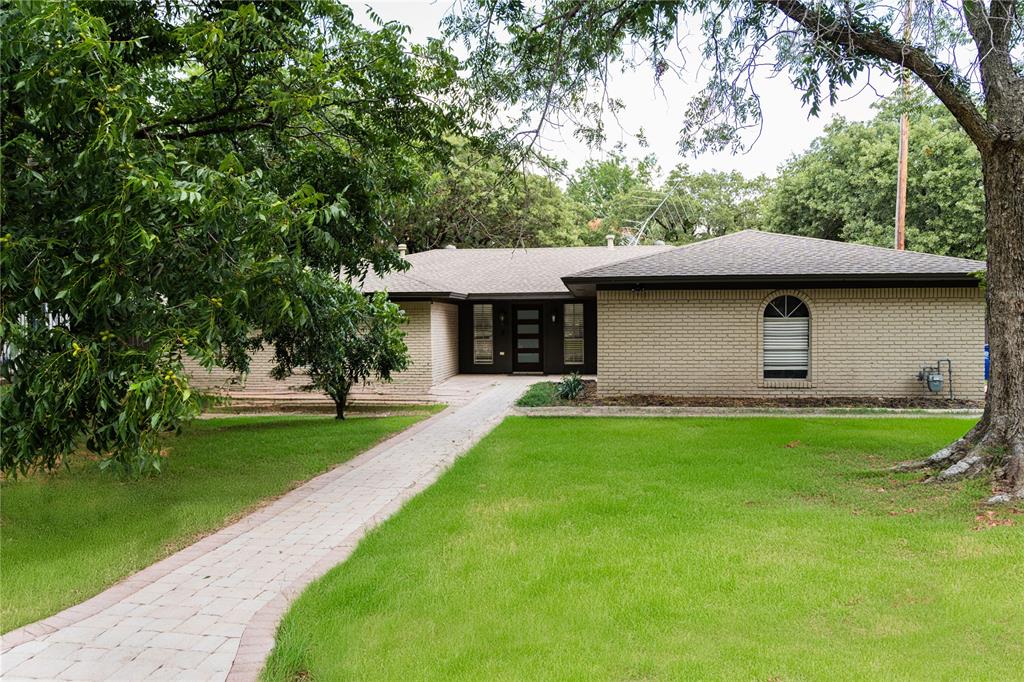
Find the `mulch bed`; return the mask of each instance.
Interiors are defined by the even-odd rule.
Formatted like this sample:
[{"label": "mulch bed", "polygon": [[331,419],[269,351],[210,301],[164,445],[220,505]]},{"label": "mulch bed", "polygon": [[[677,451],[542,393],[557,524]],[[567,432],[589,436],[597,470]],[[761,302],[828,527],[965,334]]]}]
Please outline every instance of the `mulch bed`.
[{"label": "mulch bed", "polygon": [[596,381],[587,380],[581,397],[574,401],[561,403],[585,406],[610,406],[719,407],[748,408],[868,408],[901,409],[981,409],[984,403],[977,401],[922,397],[896,398],[868,397],[829,397],[821,398],[799,397],[769,398],[689,397],[654,395],[634,395],[606,398],[598,398]]}]

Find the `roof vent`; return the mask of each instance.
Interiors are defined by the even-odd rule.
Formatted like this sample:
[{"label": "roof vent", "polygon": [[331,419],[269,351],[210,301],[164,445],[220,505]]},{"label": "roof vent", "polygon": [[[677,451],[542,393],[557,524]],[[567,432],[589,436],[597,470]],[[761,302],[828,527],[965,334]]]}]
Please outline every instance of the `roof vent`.
[{"label": "roof vent", "polygon": [[606,238],[607,248],[610,249],[614,249],[614,244],[615,236],[612,234],[607,234],[605,238]]},{"label": "roof vent", "polygon": [[654,243],[655,246],[663,246],[667,243],[663,240],[659,240],[661,239],[657,240]]},{"label": "roof vent", "polygon": [[446,251],[447,250],[455,250],[458,248],[453,244],[449,244],[444,247]]},{"label": "roof vent", "polygon": [[407,244],[401,242],[398,246],[398,251],[400,256],[404,258],[408,254],[408,249]]}]

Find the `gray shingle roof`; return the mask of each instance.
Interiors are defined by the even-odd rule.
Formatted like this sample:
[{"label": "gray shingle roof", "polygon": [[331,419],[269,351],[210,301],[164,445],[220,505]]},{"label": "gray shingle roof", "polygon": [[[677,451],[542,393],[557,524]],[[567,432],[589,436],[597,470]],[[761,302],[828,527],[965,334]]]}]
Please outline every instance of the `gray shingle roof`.
[{"label": "gray shingle roof", "polygon": [[760,279],[828,279],[841,280],[966,279],[970,274],[985,269],[985,262],[981,261],[790,235],[747,230],[676,248],[669,251],[627,261],[588,269],[565,277],[569,283],[605,280],[716,280],[745,281]]},{"label": "gray shingle roof", "polygon": [[368,275],[362,287],[364,291],[386,290],[393,295],[499,296],[504,295],[570,295],[561,278],[574,272],[674,249],[670,246],[642,246],[632,247],[616,246],[613,250],[606,247],[568,247],[513,249],[440,249],[410,254],[407,258],[412,267],[401,273],[390,273],[380,277],[373,274]]}]

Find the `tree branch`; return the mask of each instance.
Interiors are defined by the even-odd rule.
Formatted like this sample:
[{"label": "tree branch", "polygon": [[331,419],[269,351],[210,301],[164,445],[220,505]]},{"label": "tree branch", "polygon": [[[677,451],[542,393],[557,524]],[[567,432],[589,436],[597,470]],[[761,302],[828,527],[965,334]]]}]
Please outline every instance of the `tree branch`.
[{"label": "tree branch", "polygon": [[[977,48],[982,79],[985,89],[989,120],[1006,133],[1006,127],[1021,127],[1019,122],[1014,126],[1014,121],[1020,121],[1019,99],[992,96],[996,93],[1007,93],[1022,87],[1020,76],[1016,73],[1012,63],[1009,44],[1011,38],[1015,8],[1004,0],[992,0],[990,13],[982,0],[963,0],[965,20],[970,34]],[[1024,130],[1018,130],[1017,135],[1024,135]]]},{"label": "tree branch", "polygon": [[993,127],[980,112],[971,97],[954,83],[957,76],[950,67],[937,62],[921,48],[899,41],[876,29],[855,26],[848,21],[825,15],[800,0],[755,0],[760,3],[774,7],[799,24],[817,40],[854,49],[895,65],[906,68],[918,76],[945,105],[979,148],[987,147],[997,137]]},{"label": "tree branch", "polygon": [[272,124],[272,116],[268,115],[260,120],[243,123],[214,126],[192,130],[184,130],[176,132],[163,134],[144,129],[136,131],[135,137],[141,139],[159,137],[168,140],[181,140],[206,136],[242,132],[262,128],[269,128]]},{"label": "tree branch", "polygon": [[990,6],[990,20],[993,25],[994,43],[997,49],[1008,50],[1015,23],[1020,17],[1017,17],[1018,5],[1014,0],[992,0]]}]

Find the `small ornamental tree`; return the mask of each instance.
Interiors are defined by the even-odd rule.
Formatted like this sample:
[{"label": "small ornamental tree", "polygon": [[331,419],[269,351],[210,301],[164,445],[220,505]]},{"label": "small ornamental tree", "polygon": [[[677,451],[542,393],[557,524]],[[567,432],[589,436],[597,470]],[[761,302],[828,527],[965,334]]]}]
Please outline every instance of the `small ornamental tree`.
[{"label": "small ornamental tree", "polygon": [[401,327],[405,320],[403,311],[381,292],[365,296],[347,284],[321,277],[318,285],[310,288],[314,295],[305,303],[309,313],[301,326],[279,329],[276,333],[262,335],[260,342],[274,346],[276,363],[270,374],[276,379],[283,379],[297,373],[305,373],[310,381],[305,390],[325,392],[335,403],[337,419],[344,419],[348,396],[353,386],[371,380],[389,382],[393,373],[404,371],[410,362]]}]

